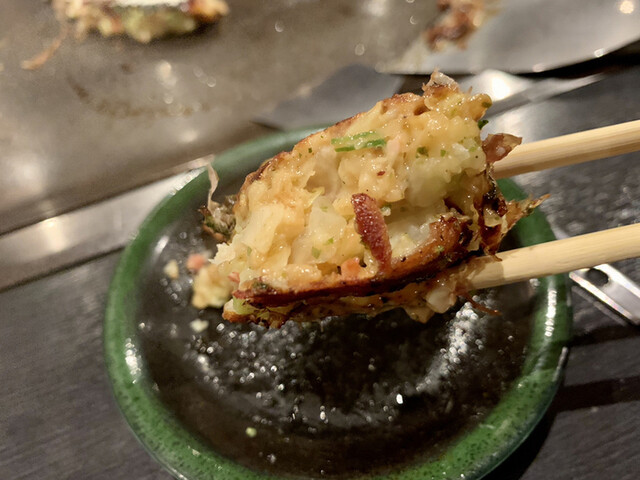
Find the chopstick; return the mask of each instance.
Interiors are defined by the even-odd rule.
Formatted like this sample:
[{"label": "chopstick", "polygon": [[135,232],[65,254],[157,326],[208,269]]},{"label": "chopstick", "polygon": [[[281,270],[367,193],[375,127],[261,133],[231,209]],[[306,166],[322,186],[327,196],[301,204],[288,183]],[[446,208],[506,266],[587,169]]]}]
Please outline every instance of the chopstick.
[{"label": "chopstick", "polygon": [[575,270],[640,256],[640,223],[588,234],[498,253],[499,261],[491,257],[478,257],[472,260],[464,267],[465,285],[471,289],[480,289],[513,283],[530,279],[569,272]]},{"label": "chopstick", "polygon": [[640,120],[623,123],[548,139],[518,146],[505,158],[494,164],[494,178],[504,178],[524,173],[537,171],[595,160],[640,150]]}]

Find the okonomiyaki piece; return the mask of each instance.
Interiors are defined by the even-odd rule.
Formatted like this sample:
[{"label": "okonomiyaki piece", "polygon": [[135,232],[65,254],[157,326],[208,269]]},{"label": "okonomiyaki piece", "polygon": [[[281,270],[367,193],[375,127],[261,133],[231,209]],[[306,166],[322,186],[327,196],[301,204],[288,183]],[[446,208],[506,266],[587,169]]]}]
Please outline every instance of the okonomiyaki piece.
[{"label": "okonomiyaki piece", "polygon": [[147,43],[154,39],[170,35],[179,35],[194,31],[201,25],[215,22],[228,13],[229,9],[224,0],[53,0],[53,6],[61,16],[75,21],[77,30],[80,35],[93,30],[99,31],[104,37],[125,34],[142,43]]},{"label": "okonomiyaki piece", "polygon": [[278,326],[290,318],[312,320],[307,314],[320,311],[319,304],[342,313],[357,312],[374,313],[388,303],[398,306],[407,299],[398,294],[395,302],[384,296],[414,284],[424,284],[448,267],[461,263],[471,255],[495,253],[508,230],[531,209],[532,203],[506,202],[491,174],[492,164],[507,155],[521,140],[508,134],[489,135],[483,142],[480,137],[481,119],[492,100],[486,95],[461,92],[454,80],[435,72],[421,96],[409,93],[382,100],[371,109],[302,140],[289,152],[279,153],[247,177],[232,207],[211,203],[205,223],[226,241],[218,245],[217,254],[195,279],[193,303],[199,307],[224,305],[223,316],[230,321],[248,321]]}]

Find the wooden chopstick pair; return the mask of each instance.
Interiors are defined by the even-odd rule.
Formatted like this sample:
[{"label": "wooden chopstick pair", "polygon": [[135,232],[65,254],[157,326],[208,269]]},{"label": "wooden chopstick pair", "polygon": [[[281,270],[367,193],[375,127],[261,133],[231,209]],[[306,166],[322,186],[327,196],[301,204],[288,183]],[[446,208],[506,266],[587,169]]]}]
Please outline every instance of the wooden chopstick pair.
[{"label": "wooden chopstick pair", "polygon": [[[473,289],[487,288],[550,275],[565,273],[570,271],[640,256],[640,224],[635,224],[498,253],[499,261],[491,257],[479,257],[468,263],[465,269],[466,285]],[[500,178],[595,160],[640,150],[640,120],[620,124],[553,138],[516,147],[506,158],[495,164],[494,177]]]}]

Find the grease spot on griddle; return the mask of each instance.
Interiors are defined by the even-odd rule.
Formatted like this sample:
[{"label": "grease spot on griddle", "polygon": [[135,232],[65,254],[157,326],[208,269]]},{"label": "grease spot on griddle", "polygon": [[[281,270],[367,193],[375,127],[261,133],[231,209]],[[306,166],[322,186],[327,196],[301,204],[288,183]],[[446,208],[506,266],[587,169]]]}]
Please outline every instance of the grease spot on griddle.
[{"label": "grease spot on griddle", "polygon": [[195,103],[188,105],[178,102],[172,102],[168,103],[162,98],[149,98],[149,104],[142,104],[136,105],[127,100],[123,100],[113,97],[104,97],[93,93],[67,75],[67,81],[73,91],[81,102],[98,113],[119,119],[128,118],[148,117],[153,118],[176,117],[187,117],[199,112],[208,112],[212,108],[206,103]]}]

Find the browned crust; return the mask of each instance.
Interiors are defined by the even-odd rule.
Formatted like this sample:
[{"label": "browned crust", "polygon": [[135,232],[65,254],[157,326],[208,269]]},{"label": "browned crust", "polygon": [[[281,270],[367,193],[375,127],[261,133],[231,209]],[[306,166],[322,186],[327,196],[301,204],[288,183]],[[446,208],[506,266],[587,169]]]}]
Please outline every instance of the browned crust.
[{"label": "browned crust", "polygon": [[483,142],[482,145],[483,150],[486,156],[486,160],[488,164],[492,164],[507,156],[515,147],[521,144],[523,138],[512,135],[503,133],[499,134],[489,134]]},{"label": "browned crust", "polygon": [[485,225],[483,216],[482,215],[479,222],[482,230],[481,237],[481,246],[486,253],[492,255],[498,251],[500,244],[507,233],[519,220],[529,215],[533,209],[537,207],[546,197],[543,197],[538,199],[521,202],[506,202],[502,199],[504,207],[504,214],[500,215],[506,219],[507,228],[501,228],[501,226],[489,227]]},{"label": "browned crust", "polygon": [[[336,292],[322,296],[292,301],[287,306],[292,307],[285,313],[273,310],[268,305],[258,312],[247,314],[241,314],[225,310],[222,316],[229,321],[240,323],[253,323],[272,328],[279,328],[287,321],[310,322],[330,316],[339,316],[352,314],[375,315],[404,306],[422,307],[426,306],[424,299],[440,278],[450,285],[453,295],[462,296],[469,300],[468,288],[465,281],[470,264],[458,261],[444,267],[428,278],[418,279],[404,285],[396,285],[396,289],[389,289],[372,293],[356,303],[349,297]],[[506,215],[510,227],[520,219],[531,213],[546,197],[518,202],[509,202],[506,207],[508,211]],[[478,308],[485,310],[482,305],[474,305]],[[472,253],[472,258],[479,258]],[[468,254],[463,260],[468,260]]]},{"label": "browned crust", "polygon": [[319,297],[367,296],[400,288],[409,283],[429,278],[441,270],[460,261],[468,255],[468,246],[472,236],[468,223],[450,215],[431,224],[431,240],[417,249],[411,256],[392,259],[390,272],[379,272],[373,277],[341,279],[337,281],[330,277],[325,280],[310,283],[301,289],[280,290],[261,283],[258,279],[254,288],[234,291],[233,296],[244,300],[256,308],[275,307],[289,304],[299,301]]},{"label": "browned crust", "polygon": [[[224,311],[223,316],[226,320],[237,323],[253,323],[272,328],[279,328],[287,321],[307,322],[314,321],[330,316],[339,316],[357,314],[371,316],[404,306],[427,306],[423,299],[432,288],[438,278],[447,278],[451,275],[460,276],[455,272],[457,267],[438,272],[437,276],[418,282],[413,282],[395,290],[373,294],[362,299],[359,303],[354,303],[351,297],[329,295],[292,303],[286,314],[267,307],[260,311],[243,315],[232,311]],[[453,287],[457,290],[458,286],[457,282],[452,282]],[[464,289],[463,284],[460,288]]]},{"label": "browned crust", "polygon": [[[376,315],[386,311],[404,306],[425,306],[423,299],[431,290],[438,279],[448,279],[447,283],[451,285],[452,293],[459,296],[468,297],[465,280],[469,266],[459,261],[469,259],[469,252],[465,252],[462,259],[452,261],[422,278],[416,278],[405,284],[395,284],[393,288],[388,288],[366,294],[361,302],[355,303],[349,297],[358,296],[349,291],[349,296],[345,295],[338,291],[325,291],[326,295],[303,298],[290,297],[292,301],[287,304],[290,308],[284,313],[272,309],[278,305],[262,306],[260,311],[248,314],[241,314],[225,310],[222,317],[232,322],[245,323],[249,322],[272,328],[279,328],[287,321],[307,322],[331,316],[353,314]],[[534,200],[526,200],[519,202],[508,202],[505,207],[509,228],[521,218],[531,213],[546,197]],[[452,260],[451,255],[442,253],[443,261]],[[471,253],[472,258],[477,258],[475,253]]]}]

